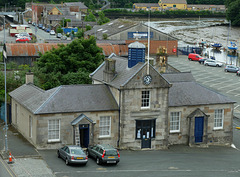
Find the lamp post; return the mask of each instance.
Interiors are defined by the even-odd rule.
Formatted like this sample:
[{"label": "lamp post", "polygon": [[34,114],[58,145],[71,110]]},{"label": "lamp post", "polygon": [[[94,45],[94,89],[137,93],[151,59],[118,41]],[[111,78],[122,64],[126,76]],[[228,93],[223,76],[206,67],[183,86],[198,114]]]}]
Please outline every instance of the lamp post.
[{"label": "lamp post", "polygon": [[[7,121],[7,93],[6,89],[7,91],[6,84],[6,63],[5,58],[4,56],[4,61],[5,62],[1,63],[0,64],[3,64],[4,66],[4,71],[5,87],[5,129],[4,127],[5,131],[5,150],[7,153],[8,149],[7,136],[7,128],[8,130]],[[4,41],[3,41],[5,45],[6,40],[5,39],[5,15],[4,17]]]},{"label": "lamp post", "polygon": [[7,131],[8,127],[7,122],[7,94],[6,89],[7,91],[6,84],[6,62],[2,63],[2,61],[0,64],[3,64],[4,66],[4,71],[5,85],[5,128],[4,126],[5,134],[5,149],[6,153],[8,150],[7,135]]}]

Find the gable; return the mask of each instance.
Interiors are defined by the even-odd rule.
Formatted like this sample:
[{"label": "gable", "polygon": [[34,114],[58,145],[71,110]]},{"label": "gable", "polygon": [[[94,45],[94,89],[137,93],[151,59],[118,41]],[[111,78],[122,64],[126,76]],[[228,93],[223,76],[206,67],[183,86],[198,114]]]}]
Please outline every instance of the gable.
[{"label": "gable", "polygon": [[54,15],[62,15],[62,13],[60,9],[56,7],[53,7],[52,10],[49,11],[49,14]]},{"label": "gable", "polygon": [[127,81],[123,86],[123,88],[128,89],[135,89],[149,88],[167,88],[171,87],[171,84],[155,70],[152,66],[153,65],[149,65],[149,74],[152,77],[151,83],[149,85],[145,85],[143,79],[145,78],[143,77],[147,75],[148,66],[146,62],[141,69],[128,80]]}]

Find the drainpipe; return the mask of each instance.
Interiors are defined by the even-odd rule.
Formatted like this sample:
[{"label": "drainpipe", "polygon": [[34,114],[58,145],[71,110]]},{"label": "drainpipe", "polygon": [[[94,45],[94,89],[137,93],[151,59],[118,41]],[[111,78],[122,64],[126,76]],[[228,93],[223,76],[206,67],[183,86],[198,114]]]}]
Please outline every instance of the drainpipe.
[{"label": "drainpipe", "polygon": [[119,108],[118,113],[119,111],[119,116],[118,129],[118,137],[117,146],[119,149],[120,139],[120,114],[121,110],[120,112],[121,108],[121,91],[119,88]]}]

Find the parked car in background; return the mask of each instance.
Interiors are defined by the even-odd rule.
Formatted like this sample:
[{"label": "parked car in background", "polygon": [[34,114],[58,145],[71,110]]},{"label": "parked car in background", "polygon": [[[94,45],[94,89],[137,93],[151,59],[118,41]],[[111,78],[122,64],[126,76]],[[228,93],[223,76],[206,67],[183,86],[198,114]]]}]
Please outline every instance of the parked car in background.
[{"label": "parked car in background", "polygon": [[113,146],[106,144],[96,144],[98,145],[90,146],[88,147],[87,152],[88,156],[93,158],[96,159],[96,163],[99,165],[103,163],[111,163],[115,164],[119,163],[120,159],[120,155],[117,149],[116,150]]},{"label": "parked car in background", "polygon": [[64,40],[68,39],[67,38],[67,36],[63,35],[62,35],[61,39]]},{"label": "parked car in background", "polygon": [[43,25],[42,30],[45,30],[45,26],[44,27]]},{"label": "parked car in background", "polygon": [[55,35],[56,34],[54,30],[51,30],[50,33],[50,35]]},{"label": "parked car in background", "polygon": [[239,72],[239,68],[233,65],[226,65],[224,69],[225,72],[232,72],[237,73],[238,70]]},{"label": "parked car in background", "polygon": [[32,21],[30,20],[29,19],[28,24],[32,24]]},{"label": "parked car in background", "polygon": [[202,58],[204,59],[200,59],[197,61],[201,64],[205,64],[203,63],[208,59],[206,58]]},{"label": "parked car in background", "polygon": [[23,33],[15,34],[15,37],[19,38],[22,37],[27,37],[32,38],[30,34],[29,36],[29,33],[25,32],[21,32]]},{"label": "parked car in background", "polygon": [[45,28],[46,33],[47,32],[49,32],[52,31],[48,28]]},{"label": "parked car in background", "polygon": [[67,145],[69,146],[65,146],[57,150],[57,154],[58,158],[63,158],[61,159],[65,160],[66,165],[73,164],[73,163],[77,164],[75,163],[86,165],[88,161],[88,157],[81,147],[74,145]]},{"label": "parked car in background", "polygon": [[212,66],[221,67],[223,64],[214,60],[210,59],[209,59],[205,61],[204,64],[206,66]]},{"label": "parked car in background", "polygon": [[236,75],[239,76],[240,76],[240,70],[238,71],[237,71]]},{"label": "parked car in background", "polygon": [[198,60],[202,59],[204,58],[199,55],[194,53],[190,53],[188,56],[188,59],[194,61],[200,61]]},{"label": "parked car in background", "polygon": [[18,43],[23,42],[30,42],[31,40],[31,38],[29,37],[23,36],[25,37],[20,37],[16,39],[17,44]]},{"label": "parked car in background", "polygon": [[38,28],[42,29],[43,25],[44,24],[40,24],[39,23]]},{"label": "parked car in background", "polygon": [[59,38],[63,37],[62,36],[62,34],[61,33],[57,33],[56,37]]}]

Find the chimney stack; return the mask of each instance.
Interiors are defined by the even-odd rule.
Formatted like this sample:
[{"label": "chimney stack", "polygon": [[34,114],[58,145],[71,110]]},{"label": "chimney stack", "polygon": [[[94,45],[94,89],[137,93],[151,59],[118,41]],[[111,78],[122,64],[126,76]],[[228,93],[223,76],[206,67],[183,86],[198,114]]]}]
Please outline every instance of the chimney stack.
[{"label": "chimney stack", "polygon": [[116,67],[115,69],[116,60],[110,59],[112,58],[109,58],[105,59],[105,68],[103,72],[103,80],[108,83],[112,81],[112,80],[116,74]]},{"label": "chimney stack", "polygon": [[30,72],[26,73],[26,84],[30,83],[34,83],[33,82],[34,75],[33,72]]}]

